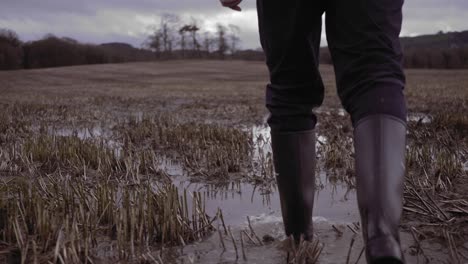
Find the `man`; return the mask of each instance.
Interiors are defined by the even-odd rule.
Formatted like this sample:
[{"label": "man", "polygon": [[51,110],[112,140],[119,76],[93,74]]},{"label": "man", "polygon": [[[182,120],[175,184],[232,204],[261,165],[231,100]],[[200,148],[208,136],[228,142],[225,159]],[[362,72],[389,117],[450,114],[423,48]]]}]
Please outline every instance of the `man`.
[{"label": "man", "polygon": [[[401,66],[402,56],[399,35],[401,29],[403,0],[282,0],[257,0],[257,4],[261,44],[266,55],[270,78],[266,93],[266,105],[270,113],[268,123],[271,128],[272,148],[286,234],[298,239],[302,236],[308,241],[313,237],[312,214],[314,194],[315,138],[314,130],[317,120],[312,110],[323,103],[324,87],[318,70],[322,20],[322,13],[326,15],[326,32],[335,70],[338,93],[343,106],[350,115],[354,130],[355,164],[358,202],[368,263],[404,263],[398,229],[402,211],[402,198],[405,169],[406,122],[406,105],[403,91],[406,80]],[[224,6],[240,11],[241,0],[220,0]]]}]

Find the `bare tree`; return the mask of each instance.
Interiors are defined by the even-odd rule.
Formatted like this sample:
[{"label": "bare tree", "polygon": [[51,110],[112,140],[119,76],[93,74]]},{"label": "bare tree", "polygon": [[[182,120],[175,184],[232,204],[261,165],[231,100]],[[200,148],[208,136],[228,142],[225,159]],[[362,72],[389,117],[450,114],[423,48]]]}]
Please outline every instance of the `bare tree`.
[{"label": "bare tree", "polygon": [[225,55],[229,48],[226,38],[226,32],[227,30],[225,26],[221,24],[217,24],[217,43],[218,45],[217,52],[220,59],[224,59],[225,57]]},{"label": "bare tree", "polygon": [[17,33],[11,30],[7,29],[0,28],[0,39],[2,42],[6,42],[15,47],[19,47],[22,44]]},{"label": "bare tree", "polygon": [[463,68],[468,68],[468,45],[467,45],[464,47],[460,48],[461,59],[463,66]]},{"label": "bare tree", "polygon": [[229,49],[231,54],[234,55],[234,54],[237,50],[239,45],[240,39],[238,36],[240,32],[240,28],[238,26],[231,24],[227,27],[229,27],[229,33],[230,45],[230,49]]},{"label": "bare tree", "polygon": [[160,53],[161,55],[162,49],[162,37],[161,33],[157,32],[152,37],[152,41],[151,46],[159,57]]},{"label": "bare tree", "polygon": [[192,40],[192,46],[194,51],[196,52],[197,56],[199,56],[200,52],[201,45],[199,43],[197,39],[197,32],[201,29],[195,24],[193,25],[192,25],[190,29]]},{"label": "bare tree", "polygon": [[185,34],[190,30],[190,26],[188,25],[184,25],[179,29],[180,41],[180,46],[182,53],[182,57],[186,57],[186,45]]},{"label": "bare tree", "polygon": [[213,36],[210,32],[204,32],[203,48],[204,52],[206,52],[207,56],[211,52],[213,47],[215,43],[215,40]]},{"label": "bare tree", "polygon": [[154,25],[149,28],[150,32],[151,32],[143,44],[143,45],[151,50],[156,53],[157,57],[169,57],[173,56],[172,51],[175,45],[175,39],[176,41],[175,32],[181,19],[176,15],[167,13],[162,15],[160,21],[159,25]]},{"label": "bare tree", "polygon": [[162,15],[160,25],[163,49],[165,53],[170,54],[172,53],[172,51],[174,44],[174,29],[179,22],[180,22],[180,18],[176,15],[167,13]]},{"label": "bare tree", "polygon": [[191,33],[192,43],[192,48],[196,56],[199,57],[200,55],[201,46],[198,40],[198,32],[200,31],[199,22],[194,18],[192,18],[191,21],[190,28],[189,32]]},{"label": "bare tree", "polygon": [[0,29],[0,70],[8,70],[17,69],[21,67],[23,55],[22,43],[17,35],[14,31],[6,29]]},{"label": "bare tree", "polygon": [[161,56],[162,48],[162,35],[160,31],[153,26],[150,30],[152,31],[152,32],[143,43],[142,46],[149,49],[154,52],[158,58]]}]

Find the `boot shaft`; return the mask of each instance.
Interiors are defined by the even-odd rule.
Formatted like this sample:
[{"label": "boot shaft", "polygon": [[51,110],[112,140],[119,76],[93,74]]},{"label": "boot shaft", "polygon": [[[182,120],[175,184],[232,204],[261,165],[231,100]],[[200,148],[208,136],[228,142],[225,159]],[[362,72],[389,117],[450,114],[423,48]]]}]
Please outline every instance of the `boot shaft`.
[{"label": "boot shaft", "polygon": [[354,132],[355,162],[358,202],[361,218],[364,240],[366,244],[366,250],[369,263],[373,263],[374,259],[390,257],[403,261],[398,230],[403,206],[403,187],[405,171],[406,125],[403,121],[389,115],[372,115],[361,120],[356,124]]},{"label": "boot shaft", "polygon": [[271,135],[274,164],[280,199],[282,213],[285,230],[287,236],[293,235],[296,240],[298,240],[302,234],[305,240],[309,240],[313,238],[312,223],[312,215],[314,199],[316,158],[315,155],[315,130],[292,132],[272,132]]}]

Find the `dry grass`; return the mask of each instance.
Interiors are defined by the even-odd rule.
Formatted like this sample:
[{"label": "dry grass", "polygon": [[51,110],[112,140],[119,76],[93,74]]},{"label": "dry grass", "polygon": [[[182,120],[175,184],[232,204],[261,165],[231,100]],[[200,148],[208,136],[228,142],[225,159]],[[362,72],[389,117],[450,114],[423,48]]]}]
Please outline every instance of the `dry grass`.
[{"label": "dry grass", "polygon": [[118,130],[121,131],[122,139],[125,149],[140,149],[146,145],[151,149],[155,150],[164,155],[171,153],[176,153],[177,159],[181,160],[187,172],[192,176],[203,176],[207,179],[215,177],[215,179],[228,178],[230,174],[242,172],[242,168],[246,166],[251,158],[251,152],[253,144],[252,133],[236,128],[231,128],[215,124],[201,124],[193,122],[184,123],[168,116],[159,116],[154,118],[149,118],[145,117],[140,121],[132,121],[119,127]]},{"label": "dry grass", "polygon": [[[176,62],[86,66],[0,73],[0,173],[2,181],[0,195],[0,257],[39,263],[50,261],[73,263],[87,261],[129,259],[133,261],[158,262],[148,252],[163,245],[185,244],[199,239],[213,230],[211,223],[216,216],[207,217],[203,209],[203,197],[175,189],[160,163],[168,159],[180,163],[185,174],[194,180],[228,183],[233,179],[241,179],[270,188],[274,177],[271,153],[261,150],[270,143],[262,138],[255,138],[246,127],[262,123],[266,114],[263,103],[266,69],[262,63],[180,61]],[[408,171],[405,186],[405,210],[403,227],[412,232],[417,240],[438,239],[445,241],[454,262],[462,255],[459,251],[468,236],[466,221],[468,214],[468,173],[463,166],[468,160],[468,72],[462,71],[410,70],[408,74],[407,96],[410,113],[422,113],[429,117],[429,123],[422,117],[409,122],[407,161]],[[324,105],[319,112],[318,133],[327,139],[318,148],[321,166],[332,179],[354,186],[352,132],[348,116],[340,115],[332,68],[325,66],[322,71],[327,88]],[[65,128],[75,130],[101,127],[109,133],[82,138],[79,133],[63,135],[53,132]],[[228,236],[238,247],[240,258],[242,246],[239,242],[251,243],[247,235],[256,241],[250,231],[240,237]]]},{"label": "dry grass", "polygon": [[20,251],[21,263],[30,263],[34,261],[41,263],[59,259],[61,263],[79,263],[83,262],[94,263],[104,252],[108,257],[132,260],[154,249],[162,246],[183,244],[203,238],[212,231],[214,218],[210,218],[204,211],[203,197],[198,193],[181,192],[172,184],[160,183],[148,179],[137,184],[120,181],[104,180],[91,180],[84,175],[77,177],[58,173],[31,179],[14,178],[3,182],[0,188],[1,197],[0,204],[1,239],[10,250],[0,253],[0,259],[12,258],[12,252]]}]

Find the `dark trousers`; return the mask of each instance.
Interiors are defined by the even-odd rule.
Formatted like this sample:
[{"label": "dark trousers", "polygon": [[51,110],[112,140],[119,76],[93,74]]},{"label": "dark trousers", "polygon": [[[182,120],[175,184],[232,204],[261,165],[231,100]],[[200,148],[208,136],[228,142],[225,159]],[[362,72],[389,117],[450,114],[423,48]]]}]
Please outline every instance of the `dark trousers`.
[{"label": "dark trousers", "polygon": [[265,53],[270,74],[270,82],[267,86],[266,95],[266,105],[270,112],[268,122],[273,131],[301,131],[315,128],[317,119],[312,110],[323,103],[324,95],[324,86],[318,68],[322,21],[322,13],[326,15],[326,34],[334,66],[339,97],[344,108],[350,114],[353,125],[363,117],[374,114],[388,114],[406,121],[406,105],[403,91],[405,83],[405,78],[402,66],[402,54],[399,38],[401,28],[403,0],[257,0],[257,4],[261,44]]}]

